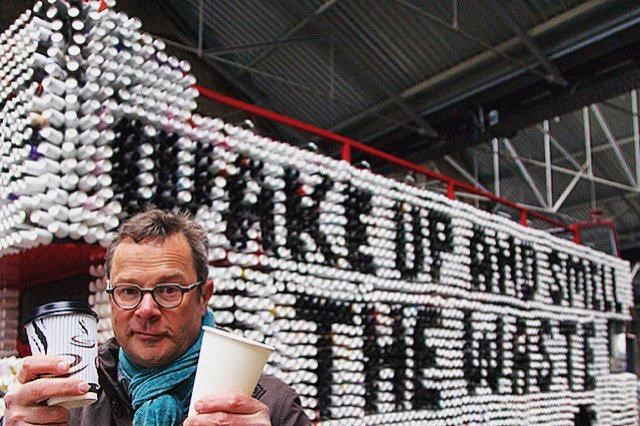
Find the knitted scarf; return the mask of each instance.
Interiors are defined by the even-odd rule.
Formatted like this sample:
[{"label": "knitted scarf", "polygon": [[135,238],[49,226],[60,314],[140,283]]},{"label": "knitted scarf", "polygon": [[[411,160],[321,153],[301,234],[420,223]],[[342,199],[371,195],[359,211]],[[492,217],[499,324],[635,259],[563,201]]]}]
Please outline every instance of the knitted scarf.
[{"label": "knitted scarf", "polygon": [[[121,347],[119,351],[119,368],[128,385],[129,392],[135,412],[133,422],[135,426],[148,426],[181,425],[188,412],[198,359],[203,337],[203,331],[201,330],[198,338],[188,350],[172,363],[166,366],[154,368],[144,368],[133,363]],[[215,325],[213,313],[209,308],[203,318],[203,325],[211,326]]]}]

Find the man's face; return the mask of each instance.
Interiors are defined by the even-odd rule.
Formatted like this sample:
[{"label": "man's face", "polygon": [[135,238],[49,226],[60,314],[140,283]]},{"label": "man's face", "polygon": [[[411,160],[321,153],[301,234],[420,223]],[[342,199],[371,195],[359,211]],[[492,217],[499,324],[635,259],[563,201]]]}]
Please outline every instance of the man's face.
[{"label": "man's face", "polygon": [[[184,353],[195,341],[200,331],[202,318],[205,312],[207,303],[212,291],[212,284],[208,282],[201,290],[195,289],[185,294],[181,305],[172,309],[162,309],[155,303],[150,294],[145,294],[137,309],[125,310],[117,306],[111,297],[112,325],[116,339],[132,361],[139,365],[147,367],[156,367],[168,364]],[[190,248],[184,236],[179,233],[168,236],[164,241],[141,242],[139,245],[130,239],[123,240],[117,247],[113,256],[110,277],[111,286],[126,283],[135,284],[144,288],[152,288],[161,283],[175,283],[185,286],[197,281]]]}]

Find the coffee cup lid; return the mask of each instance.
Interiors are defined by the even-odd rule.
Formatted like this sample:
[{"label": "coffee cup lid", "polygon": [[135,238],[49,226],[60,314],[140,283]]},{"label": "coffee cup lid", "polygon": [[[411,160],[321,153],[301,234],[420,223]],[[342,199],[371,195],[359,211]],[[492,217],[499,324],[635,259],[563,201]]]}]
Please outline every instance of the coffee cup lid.
[{"label": "coffee cup lid", "polygon": [[97,319],[98,315],[93,311],[88,303],[77,301],[61,301],[59,302],[54,302],[39,306],[33,310],[26,320],[26,324],[28,324],[36,319],[48,316],[70,314],[70,313],[92,315]]}]

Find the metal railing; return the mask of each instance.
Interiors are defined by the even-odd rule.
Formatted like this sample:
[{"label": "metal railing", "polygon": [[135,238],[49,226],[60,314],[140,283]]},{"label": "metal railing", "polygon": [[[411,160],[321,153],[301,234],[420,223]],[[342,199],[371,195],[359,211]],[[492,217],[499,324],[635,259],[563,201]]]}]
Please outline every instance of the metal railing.
[{"label": "metal railing", "polygon": [[483,197],[495,203],[509,207],[519,212],[519,222],[526,227],[530,218],[534,218],[549,224],[565,232],[571,233],[575,242],[580,243],[578,230],[573,226],[547,216],[543,214],[462,181],[442,174],[367,145],[350,138],[273,111],[231,97],[201,86],[194,85],[202,96],[216,102],[248,113],[257,116],[318,136],[323,139],[337,143],[341,145],[341,159],[351,163],[352,153],[355,150],[371,155],[441,182],[446,185],[447,196],[451,199],[455,199],[457,189]]}]

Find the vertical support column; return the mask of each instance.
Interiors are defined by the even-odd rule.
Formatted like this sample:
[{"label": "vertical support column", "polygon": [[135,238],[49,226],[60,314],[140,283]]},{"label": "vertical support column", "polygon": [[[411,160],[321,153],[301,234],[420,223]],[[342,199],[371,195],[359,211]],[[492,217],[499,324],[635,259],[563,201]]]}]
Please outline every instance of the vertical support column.
[{"label": "vertical support column", "polygon": [[499,147],[498,138],[494,138],[492,141],[493,157],[494,179],[494,192],[496,196],[500,197],[500,182],[499,159]]},{"label": "vertical support column", "polygon": [[459,24],[458,19],[458,2],[457,0],[453,0],[453,12],[452,27],[455,29],[457,29]]},{"label": "vertical support column", "polygon": [[449,199],[454,200],[455,198],[455,185],[453,181],[449,181],[447,184],[447,195]]},{"label": "vertical support column", "polygon": [[341,152],[341,156],[342,160],[351,163],[351,147],[349,144],[345,143],[342,146]]},{"label": "vertical support column", "polygon": [[[587,164],[587,172],[589,177],[593,178],[593,167],[592,158],[591,143],[590,120],[590,114],[589,109],[586,105],[583,109],[583,123],[584,131],[585,153],[585,160]],[[592,178],[590,181],[590,188],[591,208],[594,209],[595,207],[595,184]]]},{"label": "vertical support column", "polygon": [[[473,160],[473,175],[475,183],[474,184],[477,188],[477,183],[479,183],[479,165],[477,153],[475,149],[476,148],[471,148],[473,155],[472,154]],[[476,208],[479,208],[479,201],[477,198],[474,200],[474,204]]]},{"label": "vertical support column", "polygon": [[577,244],[581,244],[580,228],[579,227],[577,224],[571,224],[570,227],[570,229],[573,235],[573,242]]},{"label": "vertical support column", "polygon": [[544,120],[543,125],[544,146],[545,158],[546,181],[547,197],[547,204],[550,208],[553,204],[553,196],[552,179],[551,156],[550,137],[549,124],[549,120]]},{"label": "vertical support column", "polygon": [[335,80],[335,39],[333,36],[331,39],[331,43],[329,55],[329,69],[330,73],[329,86],[330,84],[329,90],[329,94],[332,99],[335,95],[335,85],[336,87]]},{"label": "vertical support column", "polygon": [[203,47],[204,41],[203,43],[204,29],[204,0],[199,0],[198,21],[198,57],[202,58],[203,54]]},{"label": "vertical support column", "polygon": [[635,161],[636,181],[636,187],[640,189],[640,125],[638,113],[638,103],[637,90],[631,90],[631,98],[633,118],[634,144]]}]

